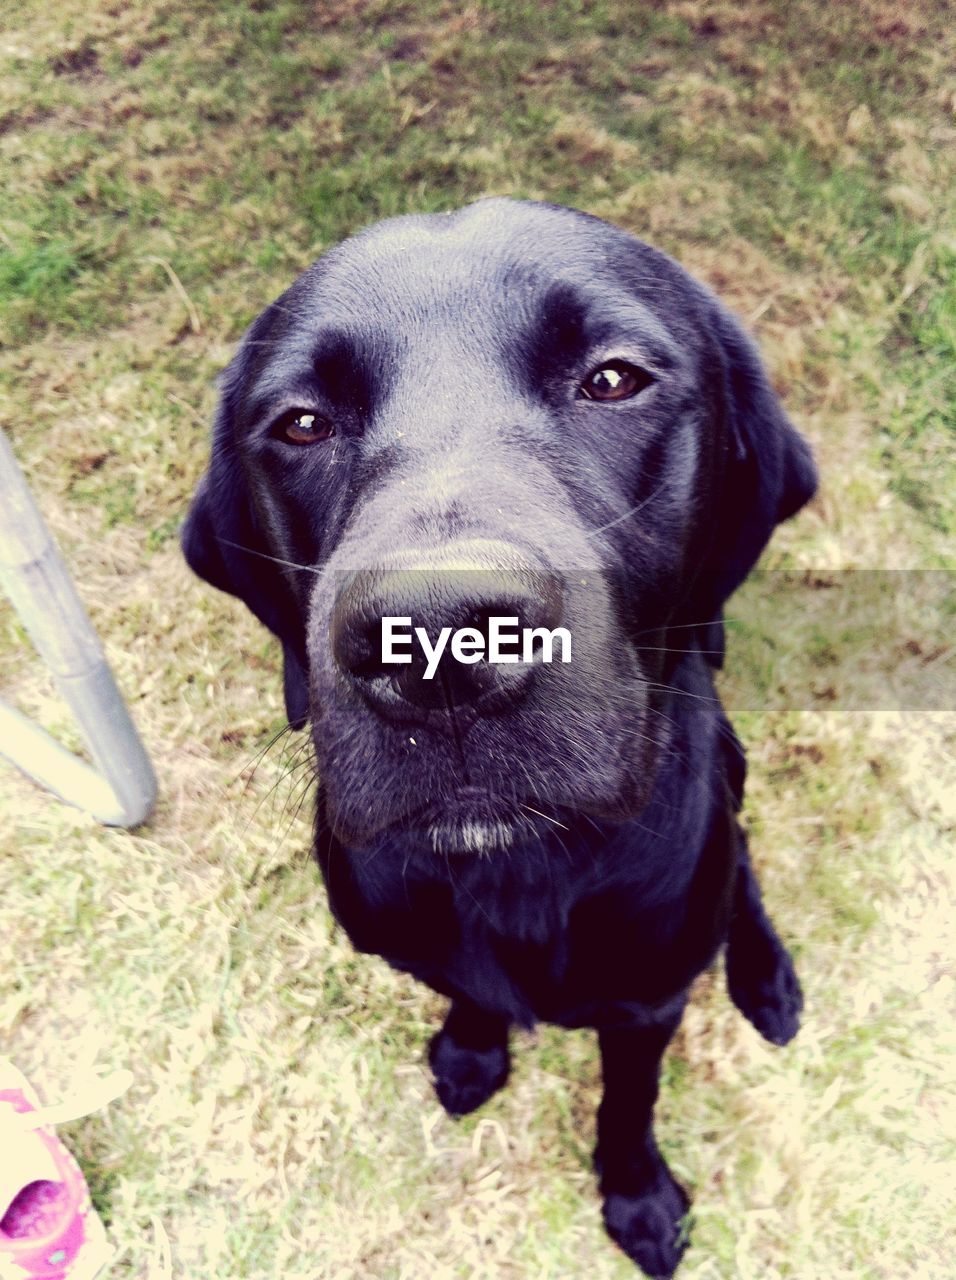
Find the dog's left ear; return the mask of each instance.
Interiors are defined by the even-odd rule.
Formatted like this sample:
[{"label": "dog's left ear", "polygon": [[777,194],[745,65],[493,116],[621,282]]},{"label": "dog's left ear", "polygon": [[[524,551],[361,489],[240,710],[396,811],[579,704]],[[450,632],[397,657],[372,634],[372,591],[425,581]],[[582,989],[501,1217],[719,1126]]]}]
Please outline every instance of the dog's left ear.
[{"label": "dog's left ear", "polygon": [[268,313],[254,323],[237,355],[222,377],[209,466],[197,489],[181,533],[182,552],[193,571],[216,588],[240,598],[255,615],[282,642],[284,658],[284,690],[288,720],[294,728],[302,728],[308,716],[308,679],[303,616],[281,567],[275,563],[260,525],[235,444],[235,426],[245,385],[251,346]]},{"label": "dog's left ear", "polygon": [[707,589],[718,609],[744,580],[758,560],[777,525],[798,512],[817,490],[817,473],[811,450],[787,417],[771,385],[755,345],[735,318],[715,301],[714,324],[723,376],[720,390],[728,450],[722,488],[717,497],[715,526],[705,571]]},{"label": "dog's left ear", "polygon": [[713,295],[709,295],[711,332],[715,343],[715,410],[725,446],[725,465],[715,490],[711,512],[712,529],[704,531],[707,549],[690,597],[683,605],[688,621],[696,625],[701,648],[715,668],[723,665],[724,643],[723,606],[757,562],[777,525],[796,513],[816,493],[817,473],[810,447],[788,419],[770,383],[757,349],[738,322]]}]

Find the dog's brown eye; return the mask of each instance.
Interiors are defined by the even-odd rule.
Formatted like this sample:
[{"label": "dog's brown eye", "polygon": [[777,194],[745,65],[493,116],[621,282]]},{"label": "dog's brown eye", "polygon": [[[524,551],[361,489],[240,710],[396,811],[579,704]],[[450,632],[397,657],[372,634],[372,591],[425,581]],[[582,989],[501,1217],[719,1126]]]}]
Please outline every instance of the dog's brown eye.
[{"label": "dog's brown eye", "polygon": [[309,411],[293,410],[280,417],[273,429],[273,434],[284,442],[300,446],[305,446],[320,442],[332,436],[333,428],[331,423],[319,415]]},{"label": "dog's brown eye", "polygon": [[651,384],[655,380],[647,371],[626,362],[615,360],[607,363],[592,372],[582,383],[580,389],[582,394],[589,399],[599,401],[616,401],[628,399]]}]

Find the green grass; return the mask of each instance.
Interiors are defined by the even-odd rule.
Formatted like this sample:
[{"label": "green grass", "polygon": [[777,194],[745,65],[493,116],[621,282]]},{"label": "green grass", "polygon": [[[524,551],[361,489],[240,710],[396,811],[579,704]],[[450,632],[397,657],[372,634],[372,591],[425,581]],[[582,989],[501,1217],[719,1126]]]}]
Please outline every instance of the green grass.
[{"label": "green grass", "polygon": [[[457,1126],[440,1113],[421,1062],[442,1002],[351,947],[329,920],[309,857],[308,779],[287,739],[264,748],[283,723],[276,647],[241,607],[189,578],[174,536],[206,455],[215,379],[248,321],[326,246],[375,218],[503,193],[567,202],[612,219],[670,251],[718,291],[756,332],[788,408],[814,444],[826,483],[818,501],[775,540],[767,565],[817,571],[951,567],[954,524],[954,291],[952,9],[944,0],[818,4],[808,0],[504,3],[204,0],[189,5],[23,0],[0,41],[0,414],[87,603],[159,772],[163,797],[150,825],[133,834],[102,830],[5,769],[0,778],[0,1032],[15,1059],[52,1098],[95,1063],[131,1067],[136,1080],[125,1100],[67,1130],[120,1252],[111,1274],[295,1280],[624,1277],[634,1272],[603,1238],[589,1164],[599,1080],[593,1037],[546,1028],[517,1040],[512,1087]],[[681,1275],[724,1280],[947,1280],[953,1274],[951,948],[954,719],[939,711],[836,711],[826,688],[861,671],[866,696],[886,678],[885,653],[916,665],[952,632],[916,589],[900,595],[884,647],[829,615],[822,588],[815,608],[790,613],[808,662],[783,670],[774,647],[775,595],[733,629],[725,691],[751,755],[747,820],[770,906],[797,957],[809,1004],[795,1045],[773,1052],[730,1010],[719,973],[703,977],[664,1072],[659,1136],[674,1169],[694,1192],[695,1239]],[[0,606],[2,692],[73,743],[71,726],[9,609]]]}]

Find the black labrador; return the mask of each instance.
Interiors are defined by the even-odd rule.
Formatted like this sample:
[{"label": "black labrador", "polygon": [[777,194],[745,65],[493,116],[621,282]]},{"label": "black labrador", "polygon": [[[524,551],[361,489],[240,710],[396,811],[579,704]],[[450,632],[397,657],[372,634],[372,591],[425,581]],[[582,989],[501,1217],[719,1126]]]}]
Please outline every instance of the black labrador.
[{"label": "black labrador", "polygon": [[[429,1051],[438,1097],[453,1116],[474,1110],[507,1080],[509,1027],[543,1021],[598,1029],[604,1081],[595,1155],[609,1234],[648,1275],[670,1276],[680,1260],[688,1199],[659,1154],[651,1127],[661,1057],[681,1018],[690,984],[724,946],[731,999],[767,1040],[783,1045],[796,1033],[802,999],[791,961],[765,912],[739,821],[745,756],[713,689],[723,652],[722,605],[755,563],[776,525],[807,503],[817,484],[811,452],[784,415],[750,340],[717,299],[668,257],[600,219],[556,206],[491,198],[450,214],[392,218],[329,251],[255,320],[223,377],[211,457],[182,533],[186,558],[200,577],[242,599],[283,644],[289,722],[312,727],[320,781],[315,845],[333,911],[358,949],[377,954],[451,998],[449,1012]],[[445,626],[470,642],[431,661]],[[385,650],[383,619],[403,634]],[[531,645],[501,635],[501,618]]]}]

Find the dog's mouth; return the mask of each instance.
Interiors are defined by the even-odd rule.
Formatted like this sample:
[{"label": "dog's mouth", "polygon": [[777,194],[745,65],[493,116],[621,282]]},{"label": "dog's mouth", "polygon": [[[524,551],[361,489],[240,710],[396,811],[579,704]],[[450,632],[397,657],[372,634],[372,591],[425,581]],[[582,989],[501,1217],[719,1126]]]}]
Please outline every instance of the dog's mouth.
[{"label": "dog's mouth", "polygon": [[[457,766],[451,751],[414,754],[400,775],[386,767],[376,772],[366,767],[361,738],[345,739],[346,758],[318,759],[322,821],[338,842],[357,851],[374,848],[416,849],[438,855],[492,856],[542,844],[562,843],[568,832],[596,822],[616,824],[630,820],[646,805],[656,772],[657,756],[651,757],[642,745],[650,736],[640,736],[641,757],[626,755],[633,742],[626,737],[616,767],[588,770],[589,760],[557,758],[550,777],[544,778],[543,760],[499,753],[496,760],[468,758],[467,767]],[[316,743],[318,754],[327,739]]]},{"label": "dog's mouth", "polygon": [[[490,857],[508,851],[522,843],[538,839],[552,828],[567,829],[558,815],[550,816],[554,805],[536,798],[528,800],[496,794],[489,789],[470,785],[456,788],[449,794],[429,800],[403,812],[377,833],[380,840],[390,830],[404,838],[411,837],[438,856],[463,855]],[[341,829],[341,824],[333,824],[340,827],[336,834],[347,844],[364,845],[369,836]]]},{"label": "dog's mouth", "polygon": [[522,820],[523,807],[517,799],[506,799],[483,787],[468,785],[456,788],[451,794],[424,805],[413,821],[424,833],[432,850],[439,855],[458,854],[488,855],[507,850],[513,846],[526,824]]}]

